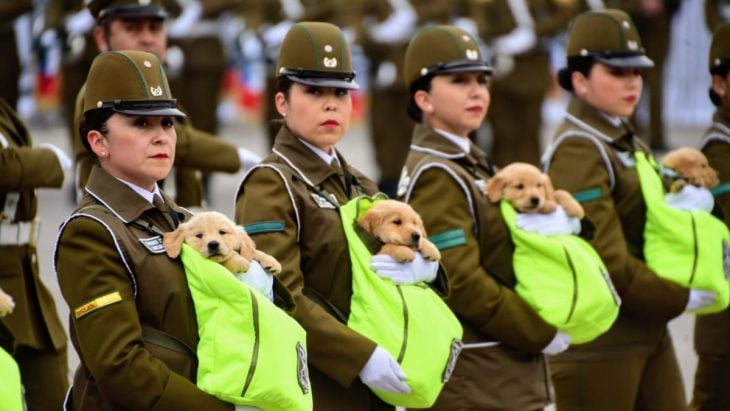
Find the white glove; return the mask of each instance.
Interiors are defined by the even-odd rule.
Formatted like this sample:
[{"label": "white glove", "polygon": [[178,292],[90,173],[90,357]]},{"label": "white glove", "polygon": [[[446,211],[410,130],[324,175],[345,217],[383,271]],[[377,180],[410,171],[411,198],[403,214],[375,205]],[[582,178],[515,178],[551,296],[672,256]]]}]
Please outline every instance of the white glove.
[{"label": "white glove", "polygon": [[234,411],[260,411],[261,409],[256,407],[250,406],[240,405],[236,405]]},{"label": "white glove", "polygon": [[536,44],[537,38],[535,32],[531,28],[522,26],[514,29],[506,35],[497,38],[494,43],[494,49],[497,54],[517,55],[525,52],[530,49]]},{"label": "white glove", "polygon": [[256,154],[242,147],[237,147],[238,154],[241,166],[244,170],[248,169],[258,164],[262,161],[262,158]]},{"label": "white glove", "polygon": [[66,18],[64,23],[65,29],[69,36],[83,35],[91,30],[95,26],[96,22],[88,8],[85,8],[80,11],[71,15]]},{"label": "white glove", "polygon": [[400,285],[406,284],[406,285],[424,282],[429,283],[435,279],[438,271],[439,264],[435,261],[428,261],[422,256],[420,252],[416,252],[414,260],[410,262],[399,262],[389,255],[376,255],[371,258],[371,267],[379,276],[391,279],[395,284]]},{"label": "white glove", "polygon": [[45,142],[37,145],[38,148],[43,148],[51,150],[57,157],[61,167],[63,171],[67,171],[73,168],[73,162],[70,157],[57,146],[51,143]]},{"label": "white glove", "polygon": [[405,382],[407,377],[400,366],[390,354],[383,348],[377,346],[360,372],[359,376],[363,383],[373,388],[386,392],[404,394],[408,393],[412,390]]},{"label": "white glove", "polygon": [[711,212],[714,206],[714,199],[712,193],[708,189],[690,184],[686,184],[678,193],[667,193],[665,197],[666,203],[675,208],[688,211],[703,210]]},{"label": "white glove", "polygon": [[287,33],[291,27],[294,23],[289,20],[283,20],[275,25],[267,28],[263,31],[262,36],[266,47],[271,48],[279,47],[283,41]]},{"label": "white glove", "polygon": [[558,205],[554,211],[548,214],[538,213],[517,213],[516,225],[524,231],[537,233],[548,236],[552,235],[573,234],[579,234],[581,229],[580,219],[568,216],[565,210],[562,206]]},{"label": "white glove", "polygon": [[270,301],[273,301],[273,275],[269,273],[256,261],[251,261],[251,263],[248,271],[244,273],[240,273],[236,274],[236,278],[268,297]]},{"label": "white glove", "polygon": [[559,330],[551,341],[542,351],[544,354],[553,355],[558,354],[564,351],[570,347],[571,337],[567,334]]},{"label": "white glove", "polygon": [[203,11],[201,2],[194,0],[188,0],[180,2],[183,9],[181,14],[168,25],[168,36],[171,38],[181,38],[185,37],[200,19]]},{"label": "white glove", "polygon": [[716,302],[716,295],[714,292],[697,289],[690,289],[688,302],[685,311],[702,309],[711,305]]},{"label": "white glove", "polygon": [[407,41],[414,33],[417,20],[417,16],[412,7],[406,3],[402,7],[398,7],[394,12],[390,14],[388,18],[382,22],[377,24],[370,28],[369,35],[375,42],[387,44],[393,44]]}]

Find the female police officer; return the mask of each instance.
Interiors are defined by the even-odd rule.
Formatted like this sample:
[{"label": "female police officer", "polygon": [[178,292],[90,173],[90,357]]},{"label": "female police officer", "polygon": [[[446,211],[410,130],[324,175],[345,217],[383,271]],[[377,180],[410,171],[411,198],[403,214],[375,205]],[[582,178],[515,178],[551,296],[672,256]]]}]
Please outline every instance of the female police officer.
[{"label": "female police officer", "polygon": [[276,108],[284,119],[271,154],[245,177],[236,196],[236,219],[255,240],[259,248],[276,257],[283,264],[280,277],[293,293],[297,306],[295,317],[307,331],[309,363],[315,410],[357,410],[394,409],[370,392],[369,387],[395,393],[410,392],[401,368],[390,354],[371,340],[347,327],[353,287],[352,266],[338,208],[359,194],[372,195],[378,191],[376,185],[361,173],[346,163],[344,157],[333,148],[347,132],[352,107],[350,90],[357,88],[352,69],[348,45],[338,27],[327,23],[305,22],[293,25],[282,44],[276,72],[277,78]]},{"label": "female police officer", "polygon": [[464,329],[464,347],[455,369],[434,408],[439,409],[505,409],[536,410],[545,406],[551,397],[542,352],[555,353],[568,347],[569,337],[541,319],[529,305],[513,291],[516,281],[512,270],[513,244],[498,207],[489,203],[484,194],[485,181],[493,174],[493,168],[485,154],[468,140],[468,134],[479,127],[486,115],[490,99],[487,83],[492,70],[483,59],[476,41],[463,30],[450,26],[436,26],[420,31],[411,41],[405,57],[405,79],[411,94],[408,112],[418,123],[414,129],[411,147],[400,182],[399,194],[421,214],[430,239],[439,247],[451,286],[447,303],[459,318]]},{"label": "female police officer", "polygon": [[654,65],[645,55],[636,28],[625,12],[608,9],[579,15],[571,26],[567,48],[567,67],[560,72],[560,85],[573,93],[565,120],[556,133],[555,139],[543,159],[555,186],[570,191],[582,204],[588,217],[595,223],[596,229],[592,244],[603,259],[622,300],[619,317],[608,332],[592,342],[574,348],[550,360],[552,376],[556,391],[558,409],[644,409],[679,410],[685,407],[685,397],[678,365],[666,323],[686,309],[699,308],[712,303],[714,294],[688,289],[659,277],[647,264],[642,253],[648,204],[642,196],[635,154],[649,152],[623,119],[633,114],[642,90],[641,70]]},{"label": "female police officer", "polygon": [[167,176],[174,161],[176,136],[172,118],[182,115],[171,97],[166,77],[157,58],[145,51],[106,52],[95,59],[87,80],[82,128],[83,144],[96,156],[98,163],[92,169],[81,206],[60,228],[56,246],[55,265],[62,294],[70,309],[71,339],[82,361],[75,375],[67,409],[80,410],[122,409],[149,410],[232,410],[233,406],[208,395],[196,387],[196,347],[198,339],[196,319],[182,264],[166,257],[160,234],[174,229],[177,223],[189,215],[158,190],[157,182]]}]

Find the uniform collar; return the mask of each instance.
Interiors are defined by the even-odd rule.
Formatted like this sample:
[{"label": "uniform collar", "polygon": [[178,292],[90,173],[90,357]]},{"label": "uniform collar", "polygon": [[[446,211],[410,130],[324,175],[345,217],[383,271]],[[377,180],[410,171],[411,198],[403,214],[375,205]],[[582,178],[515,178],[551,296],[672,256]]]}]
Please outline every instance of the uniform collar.
[{"label": "uniform collar", "polygon": [[730,110],[729,110],[723,106],[718,106],[713,116],[713,122],[725,127],[726,128],[730,127]]},{"label": "uniform collar", "polygon": [[[331,176],[338,178],[334,169],[322,158],[305,144],[289,130],[286,126],[282,126],[277,135],[273,150],[282,160],[286,162],[305,177],[313,186],[317,186],[321,184]],[[343,170],[350,170],[348,165],[338,151],[334,148],[334,153]]]},{"label": "uniform collar", "polygon": [[627,148],[634,149],[634,133],[632,128],[623,120],[616,124],[613,123],[612,119],[592,106],[577,97],[572,96],[567,111],[566,117],[567,121],[589,133],[603,140],[607,143],[620,145],[627,144]]},{"label": "uniform collar", "polygon": [[474,144],[470,144],[470,151],[467,153],[457,144],[446,137],[434,129],[422,124],[417,124],[414,129],[411,150],[447,159],[454,161],[466,163],[471,166],[475,166],[479,165],[489,170],[492,168],[487,157],[486,153]]},{"label": "uniform collar", "polygon": [[[88,195],[89,195],[101,203],[126,224],[136,220],[146,211],[155,208],[152,204],[135,191],[128,185],[112,176],[99,166],[95,165],[92,169],[85,189]],[[177,206],[164,192],[160,191],[163,201],[169,205],[173,211],[183,214],[185,210]]]}]

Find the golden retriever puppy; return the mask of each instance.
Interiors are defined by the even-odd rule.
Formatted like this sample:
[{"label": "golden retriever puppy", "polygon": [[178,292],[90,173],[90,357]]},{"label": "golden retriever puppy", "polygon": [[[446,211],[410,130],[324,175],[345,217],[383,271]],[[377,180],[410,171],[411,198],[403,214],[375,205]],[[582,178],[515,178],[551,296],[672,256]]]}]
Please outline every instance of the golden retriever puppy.
[{"label": "golden retriever puppy", "polygon": [[211,211],[198,213],[185,223],[180,224],[176,230],[165,234],[163,238],[163,242],[168,256],[174,258],[180,254],[183,242],[197,249],[203,256],[221,264],[234,274],[248,271],[251,261],[255,260],[270,273],[277,274],[281,271],[281,265],[275,258],[256,249],[254,242],[245,232],[226,216],[218,212]]},{"label": "golden retriever puppy", "polygon": [[13,310],[15,306],[14,300],[11,296],[4,292],[5,291],[0,287],[0,317],[10,314]]},{"label": "golden retriever puppy", "polygon": [[420,251],[425,259],[431,261],[437,261],[441,258],[440,253],[434,244],[429,241],[421,218],[411,206],[403,202],[392,200],[382,200],[377,202],[357,221],[361,227],[378,238],[384,244],[377,254],[389,255],[399,262],[409,262],[414,260],[416,251]]},{"label": "golden retriever puppy", "polygon": [[503,199],[509,201],[520,213],[552,213],[558,204],[562,205],[568,216],[580,219],[584,216],[583,207],[566,190],[555,190],[548,176],[540,171],[537,167],[527,163],[515,162],[501,169],[496,175],[489,179],[485,188],[486,194],[489,200],[495,203]]},{"label": "golden retriever puppy", "polygon": [[682,189],[687,183],[708,189],[716,186],[719,182],[717,171],[710,166],[706,157],[701,151],[693,148],[684,147],[668,152],[662,159],[662,164],[678,173],[680,177],[671,184],[670,192],[676,193]]}]

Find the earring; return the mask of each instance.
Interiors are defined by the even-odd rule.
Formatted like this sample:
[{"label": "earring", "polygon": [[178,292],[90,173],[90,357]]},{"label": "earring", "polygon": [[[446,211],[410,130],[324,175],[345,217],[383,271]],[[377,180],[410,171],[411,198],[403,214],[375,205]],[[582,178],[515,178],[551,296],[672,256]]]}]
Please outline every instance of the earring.
[{"label": "earring", "polygon": [[108,155],[109,154],[105,151],[102,151],[100,154],[100,155],[102,158],[106,158]]}]

